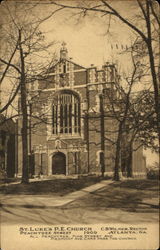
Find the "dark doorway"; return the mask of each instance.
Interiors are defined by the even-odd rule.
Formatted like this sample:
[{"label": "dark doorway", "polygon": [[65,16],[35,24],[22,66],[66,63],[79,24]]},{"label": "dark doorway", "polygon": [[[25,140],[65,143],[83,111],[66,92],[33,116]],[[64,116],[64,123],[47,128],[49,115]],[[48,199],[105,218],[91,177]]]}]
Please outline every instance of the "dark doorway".
[{"label": "dark doorway", "polygon": [[100,152],[100,163],[102,176],[104,176],[105,168],[104,155],[104,153],[102,152]]},{"label": "dark doorway", "polygon": [[5,155],[4,151],[0,151],[0,170],[5,170]]},{"label": "dark doorway", "polygon": [[66,158],[65,154],[61,152],[57,152],[57,153],[53,155],[52,160],[52,172],[53,176],[55,174],[66,174]]}]

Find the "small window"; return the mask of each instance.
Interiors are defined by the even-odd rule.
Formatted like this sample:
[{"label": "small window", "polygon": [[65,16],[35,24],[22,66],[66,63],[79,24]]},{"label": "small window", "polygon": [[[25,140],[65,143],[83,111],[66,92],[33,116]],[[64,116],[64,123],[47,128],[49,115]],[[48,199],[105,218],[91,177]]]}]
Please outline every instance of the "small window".
[{"label": "small window", "polygon": [[66,73],[66,64],[64,64],[63,67],[63,73]]}]

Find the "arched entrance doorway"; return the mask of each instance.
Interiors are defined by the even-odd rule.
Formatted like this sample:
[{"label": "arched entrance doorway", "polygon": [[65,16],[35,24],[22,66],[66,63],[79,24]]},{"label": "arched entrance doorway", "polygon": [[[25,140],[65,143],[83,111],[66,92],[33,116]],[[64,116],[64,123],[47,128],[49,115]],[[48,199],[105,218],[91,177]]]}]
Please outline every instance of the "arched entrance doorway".
[{"label": "arched entrance doorway", "polygon": [[58,152],[54,154],[52,158],[52,172],[53,176],[55,174],[66,174],[66,158],[65,154],[61,152]]}]

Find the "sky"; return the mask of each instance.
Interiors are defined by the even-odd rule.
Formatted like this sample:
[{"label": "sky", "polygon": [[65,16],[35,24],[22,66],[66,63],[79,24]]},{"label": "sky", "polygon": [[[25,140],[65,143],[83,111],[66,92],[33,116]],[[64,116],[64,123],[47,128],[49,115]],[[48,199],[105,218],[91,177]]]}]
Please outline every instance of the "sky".
[{"label": "sky", "polygon": [[70,58],[71,57],[78,63],[87,67],[89,67],[91,63],[99,67],[106,61],[111,61],[119,59],[119,54],[122,50],[122,45],[126,46],[131,44],[131,33],[127,26],[123,25],[123,24],[113,20],[111,22],[110,34],[106,34],[108,27],[108,18],[105,18],[100,15],[95,16],[95,13],[89,13],[89,15],[84,18],[79,19],[79,21],[76,20],[77,16],[73,17],[71,11],[66,10],[60,12],[54,16],[47,22],[43,26],[42,24],[42,29],[46,31],[50,31],[50,33],[46,34],[47,39],[52,40],[54,39],[60,42],[55,48],[58,53],[60,47],[61,41],[66,41],[69,54]]},{"label": "sky", "polygon": [[[68,55],[72,60],[81,65],[85,67],[89,67],[92,64],[100,68],[106,61],[117,63],[120,68],[127,70],[130,64],[128,63],[129,59],[128,55],[123,55],[123,58],[120,54],[122,51],[122,46],[130,46],[133,35],[126,25],[124,25],[116,20],[111,20],[110,31],[107,35],[106,33],[108,28],[108,18],[98,15],[94,13],[90,13],[84,18],[76,19],[80,16],[75,15],[75,11],[67,10],[60,11],[50,18],[43,22],[40,28],[45,35],[45,42],[48,43],[54,41],[57,43],[49,49],[52,55],[55,51],[59,57],[60,48],[63,41],[67,44]],[[46,4],[38,4],[34,9],[33,15],[37,18],[43,18],[48,15],[55,10],[55,6]],[[24,17],[24,9],[22,6],[22,11],[18,12],[20,16],[24,20],[28,18],[27,23],[31,19],[30,15],[30,11]],[[128,13],[128,9],[130,6],[126,0],[124,5],[121,9],[123,12],[123,14]],[[9,88],[6,88],[6,84],[3,83],[2,86],[4,96],[1,98],[5,100],[5,94],[8,95]],[[2,11],[1,7],[1,19],[6,23],[6,15]],[[13,11],[12,6],[12,2],[8,2],[8,7],[12,13]],[[19,2],[16,0],[19,9],[21,10]],[[64,1],[64,3],[69,3],[69,1]],[[40,3],[44,3],[41,0]],[[126,11],[123,10],[126,8]]]}]

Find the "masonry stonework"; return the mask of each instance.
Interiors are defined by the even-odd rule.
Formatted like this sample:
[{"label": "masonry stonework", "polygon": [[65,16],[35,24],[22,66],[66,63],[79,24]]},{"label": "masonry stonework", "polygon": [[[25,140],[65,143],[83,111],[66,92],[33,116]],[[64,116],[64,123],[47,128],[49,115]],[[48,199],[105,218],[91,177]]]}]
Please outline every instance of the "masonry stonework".
[{"label": "masonry stonework", "polygon": [[[99,70],[95,67],[86,68],[75,63],[68,58],[68,52],[64,43],[60,52],[60,59],[47,72],[45,78],[43,77],[34,83],[28,84],[28,90],[30,94],[30,102],[29,109],[30,115],[28,139],[29,143],[30,175],[37,175],[41,174],[49,176],[58,174],[69,175],[101,174],[102,170],[102,157],[104,161],[104,172],[109,175],[113,174],[115,152],[116,132],[117,124],[113,116],[112,118],[103,102],[103,117],[102,114],[102,107],[100,107],[100,96],[104,96],[104,90],[107,90],[115,94],[114,84],[118,79],[115,66],[107,63]],[[141,175],[145,176],[145,167],[142,148],[137,153],[133,154],[132,170]],[[19,165],[18,170],[20,175],[22,170],[21,143],[19,136],[18,144],[19,150]],[[21,130],[21,121],[19,118],[19,134]],[[142,167],[138,162],[143,162]]]}]

